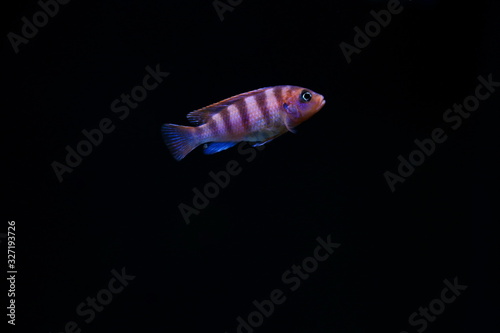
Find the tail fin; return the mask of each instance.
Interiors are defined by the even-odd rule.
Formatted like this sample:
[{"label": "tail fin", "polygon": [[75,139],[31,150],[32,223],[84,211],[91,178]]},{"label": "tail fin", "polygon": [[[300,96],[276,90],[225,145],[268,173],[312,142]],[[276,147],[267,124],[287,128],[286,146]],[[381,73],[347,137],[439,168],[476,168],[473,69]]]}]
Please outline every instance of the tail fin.
[{"label": "tail fin", "polygon": [[168,147],[174,158],[179,161],[185,157],[185,156],[199,145],[198,141],[193,132],[194,127],[176,125],[172,124],[164,124],[162,127],[162,135],[165,143]]}]

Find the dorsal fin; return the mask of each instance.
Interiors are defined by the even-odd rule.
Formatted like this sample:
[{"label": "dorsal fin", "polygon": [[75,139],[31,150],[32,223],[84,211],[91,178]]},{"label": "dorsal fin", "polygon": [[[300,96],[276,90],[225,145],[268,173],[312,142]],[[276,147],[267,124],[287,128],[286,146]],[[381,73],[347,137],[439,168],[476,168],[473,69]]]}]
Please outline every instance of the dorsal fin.
[{"label": "dorsal fin", "polygon": [[229,105],[223,105],[219,102],[203,108],[188,113],[186,117],[187,117],[188,121],[194,125],[200,125],[204,124],[216,114],[223,110],[224,108],[228,106]]},{"label": "dorsal fin", "polygon": [[187,117],[190,122],[195,125],[200,125],[205,124],[209,120],[216,114],[223,110],[227,107],[248,96],[256,94],[261,92],[272,87],[266,87],[251,91],[240,94],[226,99],[197,110],[191,112],[187,114]]}]

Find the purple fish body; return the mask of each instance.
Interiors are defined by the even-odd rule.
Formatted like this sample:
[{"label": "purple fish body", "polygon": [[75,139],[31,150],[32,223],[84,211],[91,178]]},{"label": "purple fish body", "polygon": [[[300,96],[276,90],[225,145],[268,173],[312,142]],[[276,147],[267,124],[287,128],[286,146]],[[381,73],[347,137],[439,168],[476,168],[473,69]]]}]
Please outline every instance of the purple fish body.
[{"label": "purple fish body", "polygon": [[163,124],[162,131],[164,140],[175,159],[180,160],[199,145],[206,144],[204,154],[212,154],[229,148],[242,141],[251,142],[255,146],[264,144],[289,131],[293,132],[295,127],[312,116],[322,108],[325,103],[323,96],[305,88],[294,86],[275,86],[255,90],[238,95],[232,97],[187,114],[187,118],[194,126],[184,126],[172,124]]}]

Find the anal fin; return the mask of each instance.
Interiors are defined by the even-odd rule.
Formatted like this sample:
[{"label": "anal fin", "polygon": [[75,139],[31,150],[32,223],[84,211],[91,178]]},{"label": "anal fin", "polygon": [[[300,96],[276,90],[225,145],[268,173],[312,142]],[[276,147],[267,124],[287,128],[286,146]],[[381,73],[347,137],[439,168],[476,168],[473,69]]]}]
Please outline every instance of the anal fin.
[{"label": "anal fin", "polygon": [[230,148],[234,146],[238,142],[213,142],[211,143],[207,143],[204,149],[204,154],[214,154],[219,152]]}]

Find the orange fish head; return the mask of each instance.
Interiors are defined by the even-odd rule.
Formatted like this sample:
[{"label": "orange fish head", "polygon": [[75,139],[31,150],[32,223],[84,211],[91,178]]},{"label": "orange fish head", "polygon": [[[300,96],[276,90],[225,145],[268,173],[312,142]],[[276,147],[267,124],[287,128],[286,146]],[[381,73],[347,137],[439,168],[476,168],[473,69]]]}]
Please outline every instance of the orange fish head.
[{"label": "orange fish head", "polygon": [[307,88],[297,87],[293,86],[289,91],[286,97],[283,105],[287,115],[287,127],[292,128],[307,120],[319,111],[325,105],[325,100],[323,96]]}]

